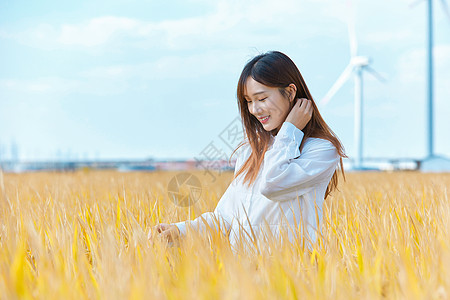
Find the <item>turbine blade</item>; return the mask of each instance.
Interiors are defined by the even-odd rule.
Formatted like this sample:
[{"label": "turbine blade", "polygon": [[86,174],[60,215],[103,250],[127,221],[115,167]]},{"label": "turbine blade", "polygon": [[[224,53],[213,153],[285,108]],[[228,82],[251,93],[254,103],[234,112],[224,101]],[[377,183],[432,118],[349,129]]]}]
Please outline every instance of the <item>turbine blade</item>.
[{"label": "turbine blade", "polygon": [[353,67],[350,63],[345,69],[331,88],[325,96],[319,103],[320,105],[325,106],[329,101],[349,78],[352,72]]},{"label": "turbine blade", "polygon": [[349,13],[347,25],[348,25],[348,31],[350,47],[350,51],[351,57],[357,56],[358,46],[355,29],[355,10],[352,1],[347,1],[348,11]]},{"label": "turbine blade", "polygon": [[385,83],[387,82],[387,79],[385,78],[375,70],[372,68],[368,66],[367,65],[364,69],[368,71],[371,75],[380,81],[380,82]]},{"label": "turbine blade", "polygon": [[446,15],[448,20],[450,21],[450,11],[446,1],[445,0],[441,0],[440,2],[443,10],[444,10],[444,12]]}]

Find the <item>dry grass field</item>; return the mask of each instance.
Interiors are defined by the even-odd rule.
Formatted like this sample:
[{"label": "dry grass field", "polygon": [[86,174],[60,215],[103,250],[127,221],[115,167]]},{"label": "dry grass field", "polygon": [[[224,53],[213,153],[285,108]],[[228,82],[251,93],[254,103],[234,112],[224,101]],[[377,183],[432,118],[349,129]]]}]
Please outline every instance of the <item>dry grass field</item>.
[{"label": "dry grass field", "polygon": [[215,182],[201,171],[195,173],[203,184],[201,199],[191,207],[179,207],[170,202],[167,190],[168,181],[178,172],[130,173],[85,170],[73,173],[2,174],[0,179],[0,299],[177,299],[181,298],[208,299],[222,298],[235,299],[450,299],[450,207],[449,200],[450,174],[424,174],[413,172],[385,173],[346,173],[346,183],[341,179],[340,190],[327,199],[323,214],[323,235],[309,251],[301,243],[277,245],[272,253],[233,252],[224,236],[214,232],[190,233],[179,245],[172,247],[160,241],[148,243],[147,234],[150,228],[160,222],[173,222],[195,217],[203,212],[212,210],[231,181],[232,173],[222,173]]}]

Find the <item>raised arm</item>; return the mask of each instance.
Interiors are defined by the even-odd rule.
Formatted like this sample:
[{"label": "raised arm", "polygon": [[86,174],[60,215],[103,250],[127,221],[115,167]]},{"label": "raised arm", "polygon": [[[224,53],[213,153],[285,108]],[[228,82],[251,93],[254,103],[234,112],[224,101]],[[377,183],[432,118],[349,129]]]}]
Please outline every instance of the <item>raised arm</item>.
[{"label": "raised arm", "polygon": [[306,193],[315,187],[319,183],[327,181],[327,185],[335,171],[340,158],[336,149],[331,142],[320,139],[315,139],[304,145],[301,154],[299,150],[300,144],[303,138],[303,132],[290,122],[284,122],[275,138],[272,148],[265,153],[264,162],[264,167],[261,180],[261,194],[271,200],[278,201],[284,201],[293,199]]}]

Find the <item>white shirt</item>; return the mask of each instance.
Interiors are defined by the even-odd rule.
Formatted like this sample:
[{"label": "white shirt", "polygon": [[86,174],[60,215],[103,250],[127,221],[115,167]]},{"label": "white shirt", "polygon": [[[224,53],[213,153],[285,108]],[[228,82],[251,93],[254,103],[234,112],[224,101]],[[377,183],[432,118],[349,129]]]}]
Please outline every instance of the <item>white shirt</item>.
[{"label": "white shirt", "polygon": [[[180,230],[181,235],[185,235],[187,222],[198,230],[205,230],[205,222],[213,228],[219,228],[224,234],[228,236],[232,247],[237,246],[241,237],[250,241],[256,238],[258,245],[265,236],[278,235],[281,230],[286,230],[291,241],[295,238],[293,232],[307,233],[311,242],[315,242],[317,230],[322,218],[322,208],[326,189],[340,161],[340,157],[334,145],[328,140],[316,138],[307,138],[300,153],[299,147],[304,135],[296,126],[289,122],[284,122],[276,136],[272,137],[271,144],[265,154],[264,159],[254,184],[248,188],[243,182],[244,173],[235,178],[222,196],[213,212],[207,212],[193,220],[174,223]],[[252,150],[248,143],[239,149],[235,167],[235,174],[250,155]],[[305,232],[300,224],[307,228]]]}]

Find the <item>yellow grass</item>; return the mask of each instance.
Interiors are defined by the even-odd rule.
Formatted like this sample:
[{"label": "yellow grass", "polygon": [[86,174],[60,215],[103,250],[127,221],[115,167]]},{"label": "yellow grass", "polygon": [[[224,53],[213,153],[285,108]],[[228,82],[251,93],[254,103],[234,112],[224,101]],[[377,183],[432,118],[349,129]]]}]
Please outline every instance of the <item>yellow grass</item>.
[{"label": "yellow grass", "polygon": [[346,184],[341,180],[340,190],[327,199],[323,219],[323,235],[310,251],[299,241],[294,244],[271,242],[276,249],[273,253],[240,251],[234,254],[225,238],[215,232],[198,233],[193,232],[177,246],[171,247],[159,241],[150,244],[147,239],[148,229],[160,222],[173,222],[195,217],[203,212],[212,210],[231,181],[232,173],[222,173],[214,183],[208,175],[196,173],[203,185],[201,199],[191,208],[175,206],[169,199],[166,185],[177,172],[129,173],[87,171],[71,173],[4,174],[0,181],[0,299],[26,298],[41,299],[177,299],[181,297],[207,299],[219,298],[234,299],[286,298],[291,299],[448,299],[450,295],[450,207],[449,200],[450,174],[390,173],[348,173]]}]

